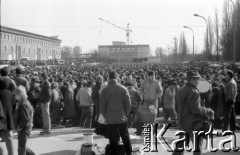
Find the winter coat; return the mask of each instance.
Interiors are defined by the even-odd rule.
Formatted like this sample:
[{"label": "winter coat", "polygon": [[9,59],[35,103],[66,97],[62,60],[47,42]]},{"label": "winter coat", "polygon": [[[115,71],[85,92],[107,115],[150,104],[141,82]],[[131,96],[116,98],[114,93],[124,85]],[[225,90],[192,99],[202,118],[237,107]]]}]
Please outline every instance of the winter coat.
[{"label": "winter coat", "polygon": [[39,98],[39,102],[41,103],[45,103],[50,102],[51,98],[51,86],[48,80],[45,80],[42,85],[41,88],[41,90]]},{"label": "winter coat", "polygon": [[27,135],[30,135],[32,129],[33,113],[33,109],[30,104],[28,100],[26,99],[22,100],[24,101],[19,101],[21,102],[18,107],[17,110],[17,117],[16,128],[22,130],[26,131]]},{"label": "winter coat", "polygon": [[164,96],[164,108],[169,109],[175,109],[175,90],[169,89],[173,86],[169,86],[165,91]]},{"label": "winter coat", "polygon": [[100,111],[103,116],[105,119],[107,124],[119,124],[123,123],[127,121],[127,115],[129,114],[131,107],[131,102],[129,93],[126,87],[125,87],[117,82],[117,80],[110,80],[108,83],[107,87],[104,88],[101,93],[100,98]]},{"label": "winter coat", "polygon": [[234,102],[236,101],[237,91],[237,85],[234,79],[232,79],[226,84],[224,92],[225,94],[225,100],[226,102],[230,101],[230,100]]},{"label": "winter coat", "polygon": [[[176,94],[176,110],[179,116],[179,120],[180,120],[179,124],[181,129],[185,131],[197,131],[201,130],[202,125],[204,118],[205,115],[206,117],[207,111],[208,109],[202,106],[201,101],[200,94],[196,87],[189,83],[186,84],[186,85],[178,90]],[[185,107],[184,105],[185,103]]]},{"label": "winter coat", "polygon": [[64,101],[63,99],[64,105],[64,111],[63,113],[64,117],[69,118],[75,117],[75,112],[76,114],[75,110],[74,101],[74,93],[73,89],[69,86],[70,87],[67,87],[66,93],[64,95]]},{"label": "winter coat", "polygon": [[3,110],[4,111],[7,124],[7,130],[11,130],[14,129],[14,122],[13,113],[15,105],[14,102],[14,96],[12,92],[6,88],[2,90],[0,90],[0,99],[2,104]]}]

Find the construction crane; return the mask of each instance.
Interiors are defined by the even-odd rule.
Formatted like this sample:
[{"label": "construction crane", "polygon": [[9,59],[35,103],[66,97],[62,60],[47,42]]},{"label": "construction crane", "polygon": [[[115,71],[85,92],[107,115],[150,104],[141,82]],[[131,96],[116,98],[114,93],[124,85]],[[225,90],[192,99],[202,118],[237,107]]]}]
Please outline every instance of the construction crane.
[{"label": "construction crane", "polygon": [[131,44],[130,43],[130,32],[131,32],[133,31],[129,29],[129,23],[127,24],[127,28],[124,28],[120,26],[114,24],[104,19],[100,18],[98,19],[100,20],[114,26],[115,27],[116,27],[125,31],[126,33],[127,41],[127,45]]}]

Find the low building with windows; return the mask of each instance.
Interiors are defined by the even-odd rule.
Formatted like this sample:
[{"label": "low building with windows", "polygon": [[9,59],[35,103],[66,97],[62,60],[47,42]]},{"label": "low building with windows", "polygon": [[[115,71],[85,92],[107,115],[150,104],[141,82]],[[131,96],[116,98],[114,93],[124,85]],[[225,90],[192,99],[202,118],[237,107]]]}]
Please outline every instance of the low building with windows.
[{"label": "low building with windows", "polygon": [[44,60],[57,59],[61,59],[61,54],[60,47],[61,41],[57,36],[49,37],[33,33],[20,30],[7,27],[3,26],[0,27],[1,33],[0,32],[1,43],[0,60]]},{"label": "low building with windows", "polygon": [[147,59],[150,55],[150,49],[149,45],[131,45],[117,44],[113,43],[113,45],[104,45],[98,46],[98,51],[99,57],[106,58],[104,59],[109,59],[113,62],[139,62],[146,61]]}]

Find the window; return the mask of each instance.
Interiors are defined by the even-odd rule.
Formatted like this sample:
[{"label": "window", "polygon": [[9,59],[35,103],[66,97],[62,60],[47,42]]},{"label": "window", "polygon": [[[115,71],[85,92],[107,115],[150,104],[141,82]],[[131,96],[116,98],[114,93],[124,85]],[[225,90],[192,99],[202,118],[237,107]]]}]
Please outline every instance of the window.
[{"label": "window", "polygon": [[6,39],[6,34],[4,34],[4,39]]},{"label": "window", "polygon": [[13,51],[13,47],[11,47],[11,51]]},{"label": "window", "polygon": [[5,51],[8,49],[6,48],[8,47],[4,46]]},{"label": "window", "polygon": [[11,35],[11,40],[13,40],[13,35]]},{"label": "window", "polygon": [[10,39],[9,35],[8,34],[7,37],[9,41]]},{"label": "window", "polygon": [[1,38],[2,40],[2,33],[0,33]]},{"label": "window", "polygon": [[14,36],[14,41],[16,41],[16,36]]},{"label": "window", "polygon": [[20,42],[22,42],[22,37],[20,37]]},{"label": "window", "polygon": [[25,48],[23,48],[23,53],[25,53]]},{"label": "window", "polygon": [[46,49],[46,53],[47,55],[47,51]]},{"label": "window", "polygon": [[29,55],[30,53],[30,47],[29,49]]}]

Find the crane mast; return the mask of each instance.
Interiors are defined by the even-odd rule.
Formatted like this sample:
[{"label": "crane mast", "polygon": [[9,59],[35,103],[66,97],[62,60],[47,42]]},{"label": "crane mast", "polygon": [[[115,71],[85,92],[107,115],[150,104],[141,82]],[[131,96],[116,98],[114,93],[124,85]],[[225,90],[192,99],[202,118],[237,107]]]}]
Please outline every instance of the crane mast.
[{"label": "crane mast", "polygon": [[127,37],[126,41],[128,46],[130,43],[130,32],[132,32],[132,29],[131,31],[129,27],[129,23],[127,24],[127,28],[124,28],[115,24],[112,23],[104,19],[100,18],[98,19],[100,20],[111,25],[113,25],[113,26],[123,30],[126,32],[126,39]]}]

